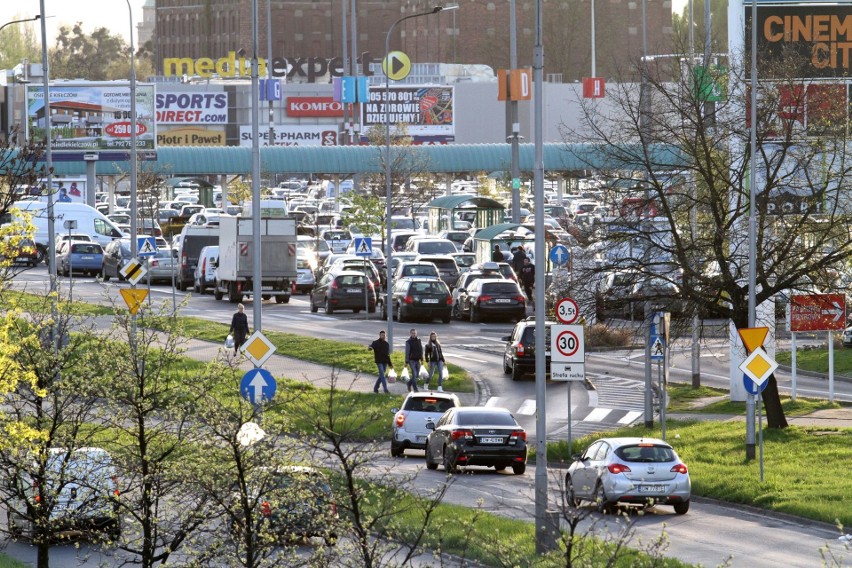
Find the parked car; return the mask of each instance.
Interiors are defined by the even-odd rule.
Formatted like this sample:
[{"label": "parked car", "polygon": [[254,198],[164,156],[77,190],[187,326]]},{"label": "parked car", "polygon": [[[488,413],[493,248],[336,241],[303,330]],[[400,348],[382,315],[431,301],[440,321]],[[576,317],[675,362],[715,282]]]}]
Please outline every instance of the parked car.
[{"label": "parked car", "polygon": [[429,262],[435,265],[438,270],[439,276],[447,285],[451,289],[454,287],[459,275],[458,267],[454,259],[448,255],[420,255],[415,259],[420,262]]},{"label": "parked car", "polygon": [[470,270],[475,271],[497,270],[502,274],[504,278],[520,282],[512,267],[508,262],[497,262],[489,261],[487,262],[473,265]]},{"label": "parked car", "polygon": [[465,242],[470,235],[468,231],[464,231],[454,230],[450,231],[448,230],[440,233],[437,237],[449,240],[455,243],[456,247],[459,252],[463,252],[464,244]]},{"label": "parked car", "polygon": [[408,240],[415,236],[419,236],[421,233],[411,230],[400,230],[394,229],[392,233],[391,244],[394,252],[405,250]]},{"label": "parked car", "polygon": [[504,279],[476,279],[469,286],[464,293],[460,293],[459,298],[462,303],[457,310],[463,318],[466,313],[471,321],[475,323],[487,318],[514,321],[523,319],[526,314],[526,299],[517,282]]},{"label": "parked car", "polygon": [[427,422],[427,428],[431,430],[427,437],[425,451],[426,468],[434,471],[440,463],[448,473],[455,471],[458,466],[483,466],[494,467],[498,472],[510,467],[517,476],[525,472],[527,455],[526,432],[507,409],[496,407],[462,407],[449,408],[437,423]]},{"label": "parked car", "polygon": [[441,279],[438,269],[433,262],[415,261],[407,261],[398,264],[393,276],[395,281],[404,278],[415,277]]},{"label": "parked car", "polygon": [[159,248],[159,244],[156,255],[148,259],[147,272],[143,279],[145,283],[153,283],[159,281],[165,281],[171,283],[176,274],[178,267],[177,259],[172,249],[167,247]]},{"label": "parked car", "polygon": [[132,257],[131,248],[131,243],[129,238],[123,238],[112,241],[104,248],[101,272],[102,280],[106,283],[112,276],[123,281],[124,278],[119,271],[129,262]]},{"label": "parked car", "polygon": [[457,319],[461,319],[465,316],[461,311],[461,305],[467,302],[466,296],[468,287],[478,279],[506,280],[496,263],[488,262],[479,265],[474,269],[467,272],[461,273],[453,289],[453,316]]},{"label": "parked car", "polygon": [[650,315],[645,313],[645,304],[650,303],[652,311],[667,311],[677,315],[683,311],[679,288],[674,282],[662,277],[651,276],[642,278],[634,284],[628,297],[628,309],[625,315],[629,318],[644,318]]},{"label": "parked car", "polygon": [[216,269],[218,265],[219,255],[219,246],[215,245],[210,245],[202,248],[194,271],[194,291],[202,295],[205,294],[208,288],[214,288],[216,283]]},{"label": "parked car", "polygon": [[476,256],[474,253],[464,252],[458,252],[450,255],[456,263],[459,273],[467,272],[476,262]]},{"label": "parked car", "polygon": [[580,455],[576,455],[566,475],[565,481],[566,501],[574,507],[579,506],[582,500],[588,501],[603,511],[609,511],[618,503],[646,505],[672,505],[678,516],[687,513],[690,505],[691,483],[687,467],[668,443],[656,438],[623,438],[602,438],[593,443]]},{"label": "parked car", "polygon": [[596,318],[600,321],[613,316],[622,317],[629,309],[629,297],[633,288],[639,277],[637,272],[630,270],[611,271],[604,274],[598,282],[595,288],[595,298]]},{"label": "parked car", "polygon": [[103,266],[104,249],[97,243],[89,241],[65,241],[60,245],[57,255],[57,261],[58,271],[65,276],[71,276],[74,271],[94,276],[100,272]]},{"label": "parked car", "polygon": [[[519,322],[515,326],[511,335],[502,338],[506,343],[503,359],[503,373],[511,374],[512,380],[520,380],[524,374],[535,372],[535,318],[531,316]],[[551,356],[550,351],[550,331],[554,322],[545,320],[545,360],[546,374],[550,373]]]},{"label": "parked car", "polygon": [[411,238],[407,241],[405,250],[409,252],[414,252],[420,255],[447,255],[458,251],[453,241],[435,237],[418,237],[416,238]]},{"label": "parked car", "polygon": [[[94,447],[86,447],[78,449],[51,448],[45,462],[46,470],[45,483],[38,483],[30,472],[24,471],[12,478],[4,481],[14,497],[6,502],[9,534],[13,537],[34,536],[34,508],[42,503],[49,508],[49,532],[54,535],[67,532],[100,531],[109,535],[111,539],[118,539],[121,531],[117,500],[118,496],[116,469],[111,456],[106,450]],[[32,471],[37,470],[34,462]]]},{"label": "parked car", "polygon": [[846,328],[842,334],[842,340],[843,346],[847,347],[852,346],[852,326]]},{"label": "parked car", "polygon": [[9,262],[13,264],[25,264],[31,267],[35,267],[39,261],[39,254],[35,242],[29,238],[21,237],[3,236],[4,243],[0,252],[0,261],[5,260],[6,255],[8,255]]},{"label": "parked car", "polygon": [[54,245],[57,251],[63,242],[68,241],[76,241],[91,242],[94,240],[91,236],[87,234],[77,233],[57,233],[54,243]]},{"label": "parked car", "polygon": [[303,249],[298,249],[296,262],[297,272],[297,276],[293,286],[293,292],[309,293],[316,283],[315,272],[314,273],[316,259],[312,252],[305,250],[303,255]]},{"label": "parked car", "polygon": [[[452,297],[448,288],[444,282],[438,279],[417,277],[418,278],[404,278],[395,282],[390,303],[390,307],[393,318],[400,322],[412,319],[423,319],[429,321],[439,317],[443,323],[449,323],[451,318],[452,302]],[[383,319],[386,318],[387,301],[381,300],[381,311]]]},{"label": "parked car", "polygon": [[363,273],[352,270],[327,272],[319,281],[310,292],[310,306],[311,312],[317,312],[320,306],[324,307],[325,313],[330,314],[339,309],[351,309],[354,313],[358,313],[366,306],[369,313],[376,312],[376,294],[374,286]]},{"label": "parked car", "polygon": [[319,236],[326,241],[330,249],[334,253],[341,253],[346,252],[346,250],[352,240],[352,235],[348,230],[334,229],[324,230]]},{"label": "parked car", "polygon": [[437,422],[448,409],[460,406],[459,398],[454,394],[449,393],[425,391],[410,392],[399,409],[393,409],[394,417],[392,424],[392,436],[390,450],[391,456],[396,457],[401,456],[406,449],[421,449],[425,448],[426,439],[430,431],[426,427],[427,421]]}]

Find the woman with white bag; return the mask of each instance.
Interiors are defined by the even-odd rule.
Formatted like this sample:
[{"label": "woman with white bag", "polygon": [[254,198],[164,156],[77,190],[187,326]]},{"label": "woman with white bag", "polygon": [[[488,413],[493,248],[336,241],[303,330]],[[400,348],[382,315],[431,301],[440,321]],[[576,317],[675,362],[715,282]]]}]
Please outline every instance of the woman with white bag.
[{"label": "woman with white bag", "polygon": [[425,347],[425,359],[429,366],[428,374],[425,380],[424,388],[428,390],[430,386],[431,379],[436,370],[438,378],[438,392],[443,392],[442,384],[444,379],[445,361],[442,350],[442,346],[438,340],[436,332],[430,332],[430,337]]}]

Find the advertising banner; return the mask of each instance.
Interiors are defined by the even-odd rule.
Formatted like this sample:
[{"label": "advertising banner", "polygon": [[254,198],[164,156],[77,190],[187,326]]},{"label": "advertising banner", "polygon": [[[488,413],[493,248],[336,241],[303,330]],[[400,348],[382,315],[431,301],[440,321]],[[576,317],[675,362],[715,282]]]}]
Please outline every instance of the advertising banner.
[{"label": "advertising banner", "polygon": [[[333,125],[294,125],[274,125],[274,134],[275,138],[272,144],[269,143],[269,127],[261,127],[259,133],[261,146],[273,145],[278,146],[332,146],[337,145],[337,127]],[[240,146],[252,146],[252,125],[240,125]]]},{"label": "advertising banner", "polygon": [[158,91],[156,95],[156,120],[158,124],[180,124],[184,125],[193,124],[227,124],[228,117],[229,94],[225,92],[184,92]]},{"label": "advertising banner", "polygon": [[391,86],[388,93],[389,102],[385,100],[385,87],[369,87],[369,102],[362,105],[362,124],[364,128],[382,126],[388,121],[394,133],[398,126],[404,127],[405,133],[412,136],[420,135],[429,136],[454,136],[453,86]]},{"label": "advertising banner", "polygon": [[207,128],[199,126],[187,126],[189,127],[165,129],[159,128],[157,134],[157,142],[159,146],[224,146],[226,143],[226,134],[222,127],[217,127]]},{"label": "advertising banner", "polygon": [[[56,202],[65,202],[86,203],[86,177],[52,177],[52,191]],[[39,180],[40,196],[45,199],[47,195],[47,178],[43,178]]]},{"label": "advertising banner", "polygon": [[[132,123],[130,113],[130,88],[128,84],[83,83],[50,85],[51,126],[52,148],[58,151],[88,151],[129,149]],[[156,150],[154,85],[136,84],[136,133],[138,150]],[[38,140],[45,138],[46,121],[43,88],[35,85],[27,85],[28,137]]]},{"label": "advertising banner", "polygon": [[286,112],[288,117],[343,117],[343,102],[335,101],[333,97],[319,97],[298,96],[296,97],[287,97],[286,102]]},{"label": "advertising banner", "polygon": [[[807,3],[795,5],[761,5],[757,6],[758,62],[758,72],[762,78],[771,77],[786,78],[792,72],[792,76],[805,78],[844,77],[852,75],[852,12],[847,4],[828,5]],[[747,43],[751,37],[751,5],[746,5],[744,11]],[[797,55],[796,59],[791,59],[791,54]]]}]

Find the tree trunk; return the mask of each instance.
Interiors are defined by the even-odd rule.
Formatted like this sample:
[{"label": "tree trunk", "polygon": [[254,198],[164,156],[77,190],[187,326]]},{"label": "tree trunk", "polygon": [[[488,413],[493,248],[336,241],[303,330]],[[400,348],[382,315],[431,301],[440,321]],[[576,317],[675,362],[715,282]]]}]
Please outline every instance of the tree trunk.
[{"label": "tree trunk", "polygon": [[761,393],[767,419],[767,424],[768,428],[775,428],[777,429],[786,428],[788,424],[782,407],[776,379],[774,374],[770,376],[766,389]]}]

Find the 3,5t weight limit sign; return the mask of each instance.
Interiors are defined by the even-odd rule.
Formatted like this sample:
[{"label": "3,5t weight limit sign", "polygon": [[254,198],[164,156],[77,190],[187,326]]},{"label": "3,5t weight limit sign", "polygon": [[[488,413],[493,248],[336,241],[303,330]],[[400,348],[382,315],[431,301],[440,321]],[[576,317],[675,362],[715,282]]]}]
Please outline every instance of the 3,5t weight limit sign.
[{"label": "3,5t weight limit sign", "polygon": [[584,341],[584,328],[580,325],[555,325],[551,327],[551,361],[559,363],[584,363],[585,358]]},{"label": "3,5t weight limit sign", "polygon": [[571,298],[562,298],[557,303],[555,307],[555,314],[558,321],[563,324],[571,324],[575,322],[579,315],[579,308],[577,303]]}]

